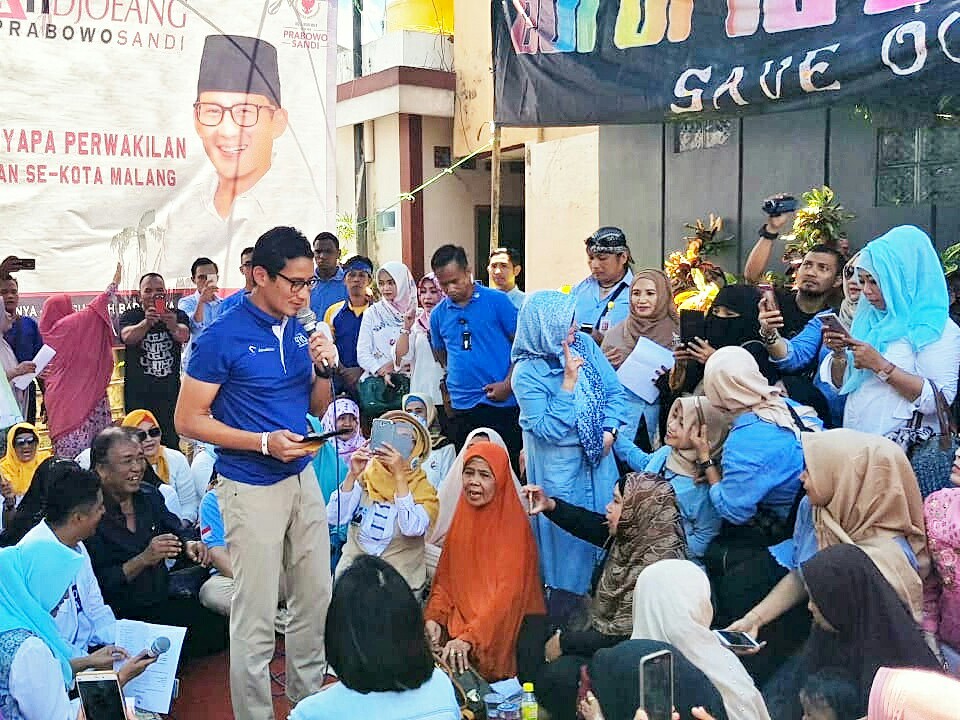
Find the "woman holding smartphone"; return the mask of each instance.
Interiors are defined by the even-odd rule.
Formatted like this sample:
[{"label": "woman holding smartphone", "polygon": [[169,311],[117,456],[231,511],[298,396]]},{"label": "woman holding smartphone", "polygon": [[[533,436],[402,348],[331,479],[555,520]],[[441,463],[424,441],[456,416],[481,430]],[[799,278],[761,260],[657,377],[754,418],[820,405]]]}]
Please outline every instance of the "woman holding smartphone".
[{"label": "woman holding smartphone", "polygon": [[361,553],[380,557],[398,570],[419,598],[426,583],[425,536],[437,517],[439,506],[436,491],[429,482],[422,466],[430,452],[430,435],[417,419],[404,411],[392,411],[383,415],[381,420],[391,422],[396,437],[405,435],[413,440],[410,456],[399,453],[394,444],[387,443],[373,450],[368,446],[356,450],[350,460],[349,470],[344,480],[330,498],[327,505],[328,522],[336,526],[346,518],[352,518],[342,556],[337,568],[338,577]]},{"label": "woman holding smartphone", "polygon": [[[0,550],[0,716],[7,720],[76,720],[80,715],[79,701],[70,701],[66,690],[73,685],[73,671],[70,663],[71,651],[59,634],[52,613],[59,604],[80,570],[84,560],[78,552],[55,540],[39,539]],[[117,675],[121,685],[138,676],[155,660],[142,653],[121,667]]]}]

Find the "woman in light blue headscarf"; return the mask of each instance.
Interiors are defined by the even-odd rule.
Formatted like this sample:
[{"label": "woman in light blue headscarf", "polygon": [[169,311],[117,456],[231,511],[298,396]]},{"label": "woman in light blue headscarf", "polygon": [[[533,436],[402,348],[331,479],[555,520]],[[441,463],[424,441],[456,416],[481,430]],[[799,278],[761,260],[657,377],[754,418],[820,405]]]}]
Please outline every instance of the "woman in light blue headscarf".
[{"label": "woman in light blue headscarf", "polygon": [[[520,421],[527,458],[528,483],[542,487],[549,496],[601,513],[612,497],[619,471],[610,449],[628,413],[624,391],[609,361],[590,336],[575,331],[574,320],[575,298],[556,291],[539,291],[528,297],[520,311],[512,353],[514,367],[512,386],[520,408]],[[586,595],[599,554],[595,547],[566,533],[544,517],[536,517],[535,524],[544,582],[548,589],[557,589],[578,595]]]},{"label": "woman in light blue headscarf", "polygon": [[940,261],[928,235],[915,226],[898,226],[867,245],[861,253],[857,265],[862,291],[850,331],[852,337],[824,331],[824,344],[833,351],[821,365],[821,378],[829,381],[847,397],[844,413],[844,427],[879,434],[888,434],[904,427],[916,411],[922,415],[924,427],[939,428],[933,385],[943,391],[949,404],[955,398],[960,364],[960,329],[949,317],[949,297]]}]

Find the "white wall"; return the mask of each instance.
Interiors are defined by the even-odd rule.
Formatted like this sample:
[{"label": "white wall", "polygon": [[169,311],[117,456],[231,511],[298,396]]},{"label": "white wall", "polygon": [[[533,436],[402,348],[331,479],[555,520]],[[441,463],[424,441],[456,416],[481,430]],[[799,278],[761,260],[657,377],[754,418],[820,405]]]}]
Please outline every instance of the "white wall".
[{"label": "white wall", "polygon": [[526,181],[526,258],[525,267],[527,291],[559,287],[566,284],[576,284],[588,274],[583,241],[599,227],[599,137],[597,132],[587,134],[527,146]]}]

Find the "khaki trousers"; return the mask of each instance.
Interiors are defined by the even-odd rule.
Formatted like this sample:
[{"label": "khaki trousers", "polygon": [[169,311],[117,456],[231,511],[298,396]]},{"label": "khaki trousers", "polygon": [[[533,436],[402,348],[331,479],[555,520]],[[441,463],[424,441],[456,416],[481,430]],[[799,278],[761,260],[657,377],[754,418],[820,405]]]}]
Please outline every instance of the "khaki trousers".
[{"label": "khaki trousers", "polygon": [[281,577],[285,577],[290,619],[286,634],[286,677],[288,698],[294,703],[321,689],[325,673],[324,628],[331,592],[329,537],[323,497],[311,463],[300,473],[268,486],[257,486],[222,477],[217,491],[225,527],[225,537],[234,571],[234,589],[230,613],[230,677],[232,706],[236,720],[270,720],[274,718],[269,669],[275,649],[274,625]]}]

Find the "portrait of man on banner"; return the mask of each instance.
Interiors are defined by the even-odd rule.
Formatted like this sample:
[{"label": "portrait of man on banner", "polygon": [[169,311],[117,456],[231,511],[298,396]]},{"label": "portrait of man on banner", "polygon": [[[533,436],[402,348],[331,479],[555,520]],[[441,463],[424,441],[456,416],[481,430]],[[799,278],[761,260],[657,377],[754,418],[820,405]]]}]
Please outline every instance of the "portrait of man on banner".
[{"label": "portrait of man on banner", "polygon": [[288,134],[289,110],[283,105],[277,48],[263,39],[237,35],[211,35],[206,38],[200,62],[196,99],[193,105],[193,125],[210,165],[161,213],[163,233],[158,259],[161,273],[170,278],[184,278],[189,268],[182,265],[185,259],[201,253],[212,258],[222,267],[232,267],[227,256],[254,242],[263,232],[279,224],[292,225],[309,235],[318,232],[323,210],[319,199],[294,198],[300,169],[275,167],[275,143]]}]

